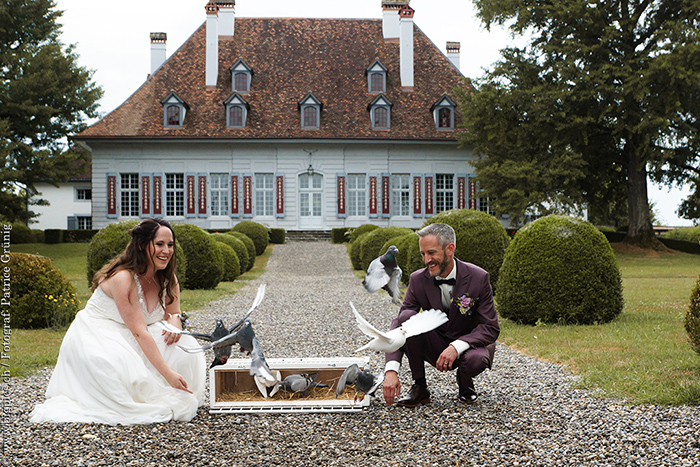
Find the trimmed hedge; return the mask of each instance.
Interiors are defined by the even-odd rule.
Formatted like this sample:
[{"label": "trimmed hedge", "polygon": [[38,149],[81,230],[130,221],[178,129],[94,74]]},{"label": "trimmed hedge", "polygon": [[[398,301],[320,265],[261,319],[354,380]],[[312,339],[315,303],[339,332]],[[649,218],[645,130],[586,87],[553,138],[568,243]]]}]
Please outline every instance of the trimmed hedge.
[{"label": "trimmed hedge", "polygon": [[270,228],[269,231],[269,242],[273,244],[284,244],[286,237],[286,233],[285,229],[281,228]]},{"label": "trimmed hedge", "polygon": [[248,254],[248,266],[246,270],[250,270],[254,266],[256,255],[256,250],[255,245],[251,238],[242,232],[230,231],[226,233],[226,234],[238,239],[243,242],[246,247]]},{"label": "trimmed hedge", "polygon": [[219,249],[222,256],[223,266],[223,275],[221,280],[225,282],[232,282],[239,276],[241,272],[239,259],[234,249],[229,245],[222,241],[216,241],[215,243]]},{"label": "trimmed hedge", "polygon": [[181,245],[187,262],[187,271],[186,280],[179,280],[185,289],[212,289],[216,287],[223,277],[224,269],[223,259],[220,250],[216,245],[216,241],[209,234],[199,227],[192,224],[177,223],[172,225],[177,239]]},{"label": "trimmed hedge", "polygon": [[254,243],[256,252],[256,256],[262,255],[269,244],[268,235],[268,228],[263,225],[253,221],[241,221],[234,226],[232,230],[246,234]]},{"label": "trimmed hedge", "polygon": [[36,242],[34,233],[29,227],[20,222],[16,222],[11,224],[10,236],[10,240],[12,244],[17,244],[34,243]]},{"label": "trimmed hedge", "polygon": [[684,320],[684,327],[688,335],[690,345],[693,350],[699,354],[700,354],[700,280],[699,278],[690,296],[690,305]]},{"label": "trimmed hedge", "polygon": [[380,227],[373,224],[363,224],[356,228],[352,229],[350,236],[350,243],[354,243],[358,238],[367,233]]},{"label": "trimmed hedge", "polygon": [[63,231],[63,236],[62,241],[66,243],[86,243],[91,241],[91,240],[98,231],[99,230],[93,229],[69,229]]},{"label": "trimmed hedge", "polygon": [[[96,272],[118,255],[123,252],[130,239],[129,230],[138,224],[139,222],[135,220],[129,220],[116,223],[109,224],[95,234],[92,239],[88,248],[87,257],[87,279],[88,285],[91,285]],[[47,237],[47,243],[49,243],[49,236],[54,234],[48,228],[45,232]],[[178,273],[179,282],[183,280]],[[180,259],[178,256],[178,270]]]},{"label": "trimmed hedge", "polygon": [[[110,224],[97,232],[92,238],[88,247],[87,256],[87,282],[89,287],[92,283],[93,277],[101,268],[117,256],[123,252],[131,238],[129,231],[141,221],[129,220]],[[186,280],[187,270],[187,260],[176,234],[176,251],[177,265],[176,274],[181,285]]]},{"label": "trimmed hedge", "polygon": [[498,282],[498,311],[501,316],[523,324],[550,323],[575,324],[589,324],[610,322],[622,312],[623,302],[621,275],[612,248],[604,235],[589,222],[565,216],[547,216],[531,223],[520,229],[507,250]]},{"label": "trimmed hedge", "polygon": [[362,270],[367,270],[372,261],[386,252],[386,249],[382,250],[383,246],[387,240],[414,233],[411,229],[402,227],[383,227],[371,231],[357,240],[360,252],[360,264]]},{"label": "trimmed hedge", "polygon": [[664,233],[663,238],[665,239],[678,240],[696,243],[700,242],[700,226],[694,226],[690,227],[681,227],[670,230]]},{"label": "trimmed hedge", "polygon": [[[444,223],[449,225],[455,230],[456,238],[456,244],[455,257],[463,261],[472,263],[484,269],[489,273],[492,286],[495,292],[500,269],[508,246],[511,240],[502,224],[493,216],[487,213],[475,210],[455,209],[442,212],[425,221],[424,226],[435,223]],[[418,258],[412,258],[409,269],[412,272],[425,266],[419,256]]]},{"label": "trimmed hedge", "polygon": [[10,253],[10,265],[12,272],[12,280],[10,286],[12,298],[12,328],[25,329],[50,328],[64,328],[71,323],[77,312],[80,302],[76,297],[76,289],[68,279],[52,264],[50,259],[38,256],[22,253]]},{"label": "trimmed hedge", "polygon": [[44,231],[45,235],[45,244],[58,244],[63,242],[63,230],[57,229],[47,229]]},{"label": "trimmed hedge", "polygon": [[333,244],[338,244],[345,243],[349,242],[350,233],[352,229],[344,227],[345,228],[335,228],[331,229],[331,240]]},{"label": "trimmed hedge", "polygon": [[222,242],[233,248],[239,260],[240,274],[249,270],[248,264],[249,264],[248,250],[242,240],[234,236],[223,233],[213,233],[212,236],[217,242]]}]

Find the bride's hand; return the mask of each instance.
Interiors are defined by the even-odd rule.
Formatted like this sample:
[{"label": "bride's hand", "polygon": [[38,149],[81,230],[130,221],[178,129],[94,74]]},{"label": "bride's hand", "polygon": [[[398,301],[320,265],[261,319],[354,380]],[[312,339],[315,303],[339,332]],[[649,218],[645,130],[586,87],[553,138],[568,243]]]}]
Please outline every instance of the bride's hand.
[{"label": "bride's hand", "polygon": [[166,345],[170,345],[175,343],[179,341],[181,336],[181,335],[177,333],[173,333],[165,330],[162,331]]},{"label": "bride's hand", "polygon": [[177,373],[172,370],[166,378],[168,382],[173,388],[183,390],[192,394],[192,391],[188,389],[187,383],[183,377]]}]

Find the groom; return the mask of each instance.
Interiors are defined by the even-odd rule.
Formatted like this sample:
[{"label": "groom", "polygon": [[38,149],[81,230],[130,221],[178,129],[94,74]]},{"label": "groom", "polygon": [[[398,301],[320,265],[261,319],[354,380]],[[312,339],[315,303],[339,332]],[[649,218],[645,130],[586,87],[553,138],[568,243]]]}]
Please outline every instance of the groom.
[{"label": "groom", "polygon": [[407,356],[414,383],[406,396],[397,401],[397,406],[412,407],[430,402],[430,396],[425,377],[424,362],[428,362],[439,371],[450,371],[457,368],[458,400],[468,404],[476,402],[478,395],[474,389],[473,378],[491,366],[494,357],[495,343],[500,331],[488,273],[477,266],[454,259],[455,233],[450,225],[435,223],[418,231],[420,252],[426,267],[411,274],[407,291],[398,316],[391,324],[392,330],[421,310],[442,309],[448,316],[448,322],[435,330],[407,339],[406,344],[396,352],[387,353],[383,391],[386,403],[390,406],[400,394],[400,385],[398,373],[403,355]]}]

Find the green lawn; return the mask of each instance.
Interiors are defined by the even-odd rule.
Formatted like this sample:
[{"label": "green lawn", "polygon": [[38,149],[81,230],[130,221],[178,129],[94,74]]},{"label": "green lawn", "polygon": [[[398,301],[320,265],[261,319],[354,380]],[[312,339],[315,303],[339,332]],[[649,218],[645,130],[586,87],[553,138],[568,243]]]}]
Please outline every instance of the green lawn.
[{"label": "green lawn", "polygon": [[609,394],[630,398],[639,403],[672,404],[700,404],[700,356],[690,349],[683,323],[691,292],[700,274],[700,256],[674,252],[666,253],[615,250],[623,278],[625,309],[617,319],[607,324],[587,326],[563,326],[559,325],[529,326],[518,325],[507,320],[501,320],[501,341],[514,348],[544,360],[566,364],[572,371],[581,375],[584,387],[600,387]]},{"label": "green lawn", "polygon": [[[11,375],[22,376],[36,371],[46,366],[54,365],[58,356],[58,352],[65,330],[12,330],[11,352]],[[36,254],[51,258],[54,265],[61,270],[76,287],[78,298],[82,301],[81,309],[92,293],[87,285],[86,268],[87,243],[67,243],[57,245],[35,244],[22,244],[12,245],[12,251]],[[265,252],[257,257],[253,268],[240,276],[233,282],[222,282],[213,290],[181,290],[181,309],[186,312],[203,308],[209,302],[233,294],[242,288],[247,282],[260,276],[264,271],[273,249],[270,244]]]}]

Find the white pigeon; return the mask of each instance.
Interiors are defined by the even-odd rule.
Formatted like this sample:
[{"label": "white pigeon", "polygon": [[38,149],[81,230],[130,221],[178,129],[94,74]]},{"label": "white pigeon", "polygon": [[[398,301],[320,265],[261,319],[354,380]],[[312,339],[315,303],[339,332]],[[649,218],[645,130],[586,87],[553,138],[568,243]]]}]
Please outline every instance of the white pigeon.
[{"label": "white pigeon", "polygon": [[350,304],[354,313],[360,330],[368,336],[373,338],[369,343],[362,347],[357,349],[356,352],[368,349],[380,352],[392,352],[397,350],[405,344],[407,338],[428,332],[440,326],[448,321],[447,315],[440,310],[432,309],[420,312],[410,318],[397,328],[386,332],[382,332],[378,330],[363,318],[357,311],[351,301]]},{"label": "white pigeon", "polygon": [[281,380],[281,373],[278,371],[272,372],[267,363],[263,354],[262,347],[256,336],[252,340],[251,363],[249,372],[253,377],[256,385],[264,398],[268,397],[268,388],[272,388],[269,396],[274,396],[279,389],[279,383]]}]

